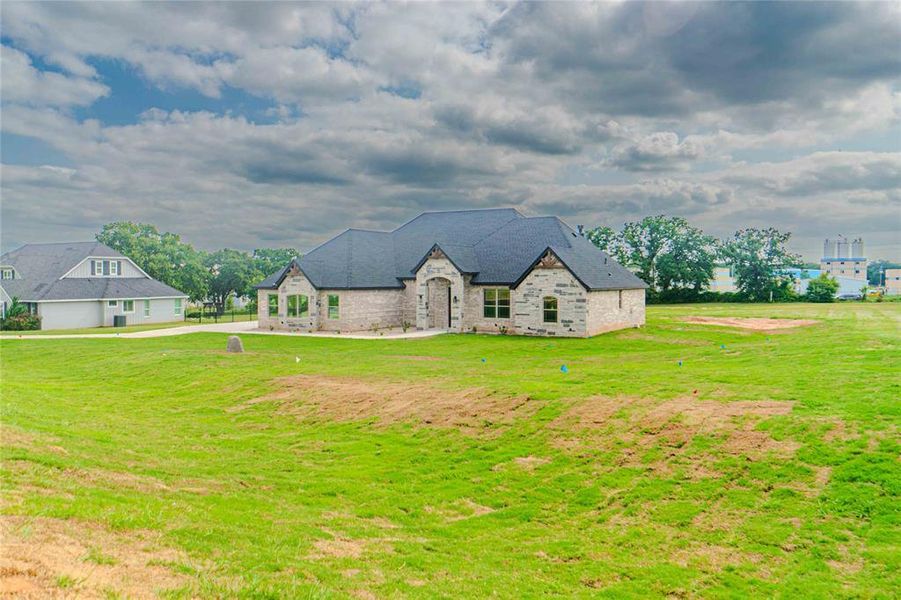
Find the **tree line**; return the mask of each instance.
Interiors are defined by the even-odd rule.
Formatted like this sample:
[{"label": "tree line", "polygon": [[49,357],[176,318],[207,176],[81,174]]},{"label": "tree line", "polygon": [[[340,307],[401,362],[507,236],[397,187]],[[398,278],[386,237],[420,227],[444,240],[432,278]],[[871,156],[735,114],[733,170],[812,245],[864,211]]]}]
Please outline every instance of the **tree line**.
[{"label": "tree line", "polygon": [[[684,218],[658,215],[646,217],[639,221],[626,223],[620,232],[605,226],[588,230],[584,233],[592,243],[612,256],[648,284],[648,301],[653,302],[684,302],[729,299],[745,301],[776,301],[798,299],[791,278],[783,273],[784,268],[804,265],[800,256],[789,251],[786,246],[792,234],[772,228],[743,228],[726,239],[718,239],[693,226]],[[730,265],[738,291],[733,294],[715,294],[707,290],[717,264]],[[823,287],[818,283],[813,287],[819,294]]]},{"label": "tree line", "polygon": [[[693,226],[685,218],[656,215],[625,224],[619,232],[605,225],[588,230],[584,234],[595,246],[606,252],[648,284],[648,301],[653,302],[683,302],[721,300],[761,301],[797,299],[792,280],[782,272],[787,267],[807,267],[800,257],[786,249],[791,234],[772,228],[745,228],[724,239],[718,239]],[[129,257],[152,277],[186,293],[192,301],[212,301],[220,312],[224,311],[229,297],[255,297],[253,286],[267,276],[282,268],[300,253],[294,248],[261,248],[248,252],[227,248],[209,252],[198,250],[173,233],[161,232],[153,225],[129,222],[115,222],[104,225],[96,239]],[[707,291],[717,264],[730,265],[738,291],[733,294],[717,294]],[[810,296],[826,297],[834,281],[825,276],[822,282],[811,282]]]},{"label": "tree line", "polygon": [[261,248],[248,252],[227,248],[209,252],[195,249],[192,245],[182,241],[179,235],[167,232],[160,232],[154,225],[129,222],[114,222],[104,225],[96,240],[126,255],[152,277],[186,293],[192,301],[212,301],[220,314],[224,312],[230,296],[255,298],[253,286],[267,276],[284,267],[290,260],[299,254],[294,248]]}]

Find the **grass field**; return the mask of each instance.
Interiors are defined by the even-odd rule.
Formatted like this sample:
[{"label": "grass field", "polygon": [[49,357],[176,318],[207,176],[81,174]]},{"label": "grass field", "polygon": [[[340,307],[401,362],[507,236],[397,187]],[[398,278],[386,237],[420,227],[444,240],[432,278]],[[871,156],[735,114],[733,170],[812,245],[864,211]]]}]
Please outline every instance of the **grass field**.
[{"label": "grass field", "polygon": [[[895,597],[901,586],[901,475],[898,428],[901,417],[901,304],[651,306],[646,327],[582,340],[460,335],[397,342],[244,335],[246,354],[226,355],[224,334],[202,334],[154,339],[0,340],[2,389],[3,578],[23,592],[128,597],[151,591],[173,597],[581,597]],[[816,325],[767,334],[684,322],[691,315],[817,319]]]},{"label": "grass field", "polygon": [[0,331],[0,338],[5,337],[17,338],[22,336],[45,335],[78,335],[128,333],[193,325],[204,324],[239,322],[246,322],[256,319],[256,313],[227,313],[217,320],[211,317],[201,320],[194,318],[167,322],[125,326],[127,327],[100,327],[73,329],[59,329],[28,331]]},{"label": "grass field", "polygon": [[178,321],[138,325],[131,325],[124,327],[101,327],[70,329],[60,329],[25,331],[4,331],[0,332],[0,338],[4,337],[15,338],[22,336],[63,335],[85,335],[100,334],[131,333],[136,332],[170,328],[197,324],[197,321],[190,321],[180,320]]}]

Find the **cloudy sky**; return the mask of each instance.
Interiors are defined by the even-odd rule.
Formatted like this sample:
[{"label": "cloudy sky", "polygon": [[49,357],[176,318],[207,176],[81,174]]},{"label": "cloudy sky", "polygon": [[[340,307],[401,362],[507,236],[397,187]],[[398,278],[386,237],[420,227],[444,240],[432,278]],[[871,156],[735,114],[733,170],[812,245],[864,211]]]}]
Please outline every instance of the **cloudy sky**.
[{"label": "cloudy sky", "polygon": [[240,4],[20,3],[2,2],[2,245],[5,250],[26,242],[89,240],[104,222],[127,219],[153,223],[203,248],[279,246],[309,247],[348,227],[389,229],[425,210],[515,206],[528,215],[555,214],[574,224],[615,226],[651,214],[681,215],[717,236],[745,226],[773,226],[794,232],[794,249],[817,259],[825,235],[865,236],[869,257],[901,259],[901,3],[652,3]]}]

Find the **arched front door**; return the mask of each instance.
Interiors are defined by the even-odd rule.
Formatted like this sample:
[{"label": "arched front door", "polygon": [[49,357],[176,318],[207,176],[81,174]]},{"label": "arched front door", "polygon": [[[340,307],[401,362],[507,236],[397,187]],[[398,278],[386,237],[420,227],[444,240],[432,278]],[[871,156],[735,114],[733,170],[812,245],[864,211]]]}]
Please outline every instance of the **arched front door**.
[{"label": "arched front door", "polygon": [[441,277],[436,277],[427,281],[428,295],[427,315],[428,317],[428,327],[434,329],[446,329],[451,327],[451,281]]}]

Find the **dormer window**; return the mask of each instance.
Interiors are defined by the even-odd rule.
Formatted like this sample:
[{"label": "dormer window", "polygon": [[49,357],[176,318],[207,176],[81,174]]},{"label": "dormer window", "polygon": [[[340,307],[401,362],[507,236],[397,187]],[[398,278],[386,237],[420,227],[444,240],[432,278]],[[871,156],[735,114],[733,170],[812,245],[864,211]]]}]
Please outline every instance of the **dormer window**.
[{"label": "dormer window", "polygon": [[91,267],[91,276],[99,277],[116,276],[121,276],[122,272],[122,260],[116,260],[94,259],[90,261]]},{"label": "dormer window", "polygon": [[0,279],[6,280],[9,279],[14,279],[14,273],[13,269],[9,268],[3,268],[0,272]]}]

